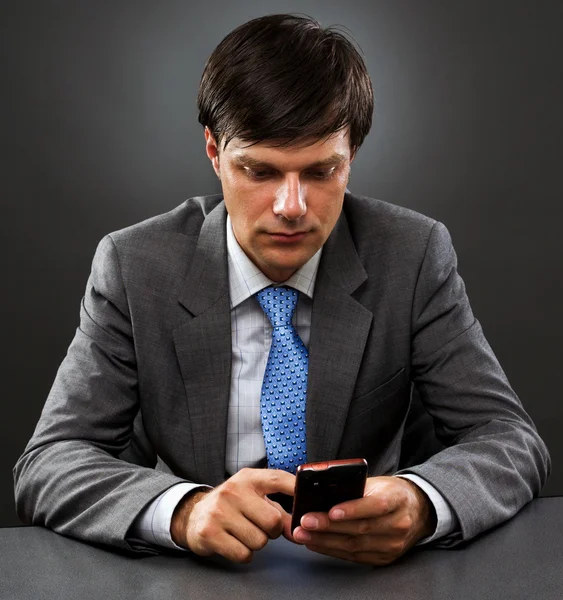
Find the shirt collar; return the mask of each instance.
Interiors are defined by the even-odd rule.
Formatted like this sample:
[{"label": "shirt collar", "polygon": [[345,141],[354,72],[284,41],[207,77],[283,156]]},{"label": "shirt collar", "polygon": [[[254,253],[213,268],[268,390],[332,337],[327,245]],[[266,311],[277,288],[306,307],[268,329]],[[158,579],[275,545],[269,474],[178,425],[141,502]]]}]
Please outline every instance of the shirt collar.
[{"label": "shirt collar", "polygon": [[228,260],[229,285],[231,309],[235,307],[262,289],[272,285],[287,285],[306,295],[312,300],[322,248],[321,248],[301,267],[286,281],[282,283],[276,283],[271,280],[259,270],[244,252],[238,243],[232,230],[231,217],[227,215],[226,229]]}]

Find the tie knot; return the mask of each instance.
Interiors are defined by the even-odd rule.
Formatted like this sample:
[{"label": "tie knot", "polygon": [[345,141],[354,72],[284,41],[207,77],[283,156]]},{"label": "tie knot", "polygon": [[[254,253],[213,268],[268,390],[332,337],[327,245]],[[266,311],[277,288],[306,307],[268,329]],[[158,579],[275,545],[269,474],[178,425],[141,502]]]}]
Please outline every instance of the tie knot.
[{"label": "tie knot", "polygon": [[266,287],[255,295],[261,307],[269,319],[273,327],[291,326],[291,322],[296,305],[298,296],[298,292],[292,288],[282,287]]}]

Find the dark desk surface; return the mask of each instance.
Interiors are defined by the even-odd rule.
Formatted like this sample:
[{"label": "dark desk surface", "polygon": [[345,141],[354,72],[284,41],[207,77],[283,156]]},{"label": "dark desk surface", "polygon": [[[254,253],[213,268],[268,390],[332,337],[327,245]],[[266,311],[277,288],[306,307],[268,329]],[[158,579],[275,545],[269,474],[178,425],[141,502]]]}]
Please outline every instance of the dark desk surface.
[{"label": "dark desk surface", "polygon": [[235,565],[219,559],[213,560],[189,556],[164,556],[137,558],[99,549],[36,527],[7,528],[0,530],[0,600],[83,600],[98,599],[111,600],[222,599],[267,600],[312,598],[331,599],[464,600],[468,599],[491,600],[561,600],[563,596],[563,497],[536,499],[509,522],[475,540],[461,549],[443,550],[432,549],[416,550],[389,567],[372,568],[317,555],[282,538],[268,544],[249,565]]}]

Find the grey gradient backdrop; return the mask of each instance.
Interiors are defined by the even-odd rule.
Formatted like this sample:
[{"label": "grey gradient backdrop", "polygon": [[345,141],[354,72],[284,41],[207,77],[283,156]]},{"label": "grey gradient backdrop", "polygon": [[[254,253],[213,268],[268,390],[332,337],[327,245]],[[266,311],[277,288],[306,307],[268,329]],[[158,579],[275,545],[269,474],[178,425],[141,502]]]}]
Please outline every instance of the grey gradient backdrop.
[{"label": "grey gradient backdrop", "polygon": [[11,468],[32,432],[59,365],[78,324],[78,312],[95,248],[102,235],[175,207],[187,197],[220,191],[207,159],[195,106],[199,78],[207,56],[228,31],[250,18],[274,12],[306,12],[326,25],[342,24],[351,30],[364,52],[376,93],[375,125],[353,167],[350,189],[417,210],[445,222],[452,235],[474,310],[504,368],[552,452],[554,469],[544,495],[563,494],[563,408],[560,378],[563,337],[561,314],[563,268],[561,159],[563,150],[563,2],[407,0],[329,2],[223,1],[209,3],[174,0],[144,1],[11,0],[1,3],[1,188],[2,330],[0,449],[0,525],[17,524],[13,506]]}]

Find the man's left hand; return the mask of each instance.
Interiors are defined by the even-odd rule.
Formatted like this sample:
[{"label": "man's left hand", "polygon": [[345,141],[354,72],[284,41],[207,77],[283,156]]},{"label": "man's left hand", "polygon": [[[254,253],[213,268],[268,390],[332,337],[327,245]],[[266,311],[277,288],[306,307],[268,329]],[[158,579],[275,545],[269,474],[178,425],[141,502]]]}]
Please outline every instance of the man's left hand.
[{"label": "man's left hand", "polygon": [[327,513],[308,513],[302,517],[300,527],[295,528],[293,537],[289,531],[285,532],[287,538],[305,545],[309,549],[319,553],[351,561],[375,565],[385,565],[391,563],[406,552],[420,540],[433,534],[436,527],[436,517],[433,505],[424,492],[412,481],[398,477],[381,476],[367,479],[364,497],[336,505]]}]

